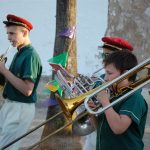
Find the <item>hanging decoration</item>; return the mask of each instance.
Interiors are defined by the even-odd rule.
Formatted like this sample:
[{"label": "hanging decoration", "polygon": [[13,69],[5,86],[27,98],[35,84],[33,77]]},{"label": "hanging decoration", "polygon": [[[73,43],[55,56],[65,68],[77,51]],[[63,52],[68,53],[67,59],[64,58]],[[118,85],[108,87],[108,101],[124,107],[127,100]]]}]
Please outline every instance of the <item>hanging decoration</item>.
[{"label": "hanging decoration", "polygon": [[53,80],[51,81],[45,85],[45,88],[49,90],[51,92],[58,92],[61,97],[62,95],[62,91],[60,87],[58,82],[55,80]]},{"label": "hanging decoration", "polygon": [[52,81],[46,84],[45,87],[46,88],[53,92],[56,92],[58,90],[59,86],[58,82],[56,80],[52,80]]},{"label": "hanging decoration", "polygon": [[[71,39],[71,42],[66,52],[64,52],[48,60],[48,62],[53,69],[53,70],[57,72],[58,70],[62,70],[61,71],[66,77],[73,78],[74,76],[70,74],[69,73],[66,69],[65,70],[68,60],[68,53],[70,50],[72,43],[72,42],[75,38],[76,26],[72,26],[72,27],[67,28],[63,31],[60,34],[59,32],[59,36],[63,38],[67,38]],[[50,94],[52,92],[58,92],[61,97],[63,93],[63,91],[60,87],[59,83],[55,80],[53,80],[49,82],[45,85],[45,89],[44,91],[45,93],[49,93]],[[54,99],[47,99],[49,100],[45,101],[45,105],[49,106],[53,106],[58,104],[56,100]]]},{"label": "hanging decoration", "polygon": [[49,64],[59,64],[63,66],[64,67],[66,67],[67,62],[68,58],[68,52],[63,52],[62,54],[55,56],[52,58],[48,60]]},{"label": "hanging decoration", "polygon": [[55,99],[49,98],[47,99],[42,101],[40,104],[42,107],[46,107],[58,105],[58,103]]},{"label": "hanging decoration", "polygon": [[62,32],[58,35],[62,37],[67,37],[71,39],[75,39],[76,26],[72,26],[74,27],[67,28]]}]

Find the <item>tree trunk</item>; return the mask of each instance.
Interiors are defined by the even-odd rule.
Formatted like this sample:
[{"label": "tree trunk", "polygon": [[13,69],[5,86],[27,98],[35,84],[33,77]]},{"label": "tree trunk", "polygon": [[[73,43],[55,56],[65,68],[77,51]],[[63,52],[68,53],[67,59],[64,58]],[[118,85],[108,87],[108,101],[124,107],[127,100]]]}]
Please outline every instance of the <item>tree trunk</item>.
[{"label": "tree trunk", "polygon": [[[77,74],[77,59],[76,55],[77,55],[76,43],[76,39],[74,37],[73,39],[67,38],[63,38],[59,36],[59,32],[60,33],[65,30],[64,29],[72,27],[76,25],[76,0],[57,0],[57,4],[56,21],[56,30],[54,52],[53,56],[55,56],[67,51],[68,53],[68,60],[66,69],[72,74],[75,75]],[[74,137],[69,130],[71,128],[66,128],[68,129],[63,130],[50,138],[40,145],[41,150],[57,150],[61,148],[63,150],[70,150],[70,149],[74,150],[78,150],[82,149],[81,146],[80,141],[80,137]],[[63,114],[45,125],[43,132],[42,137],[42,138],[46,137],[48,134],[63,126],[66,122],[66,119]],[[51,117],[60,111],[60,109],[59,105],[55,106],[52,106],[48,108],[47,117],[47,119]],[[51,98],[55,98],[55,94],[51,94],[50,96]],[[54,79],[54,73],[52,73],[52,79]]]},{"label": "tree trunk", "polygon": [[115,36],[122,37],[129,41],[133,44],[134,48],[134,50],[133,52],[137,57],[140,63],[143,60],[150,57],[150,49],[149,51],[150,43],[149,37],[150,33],[150,25],[149,27],[150,21],[150,1],[148,0],[135,0],[137,1],[129,0],[124,1],[122,0],[109,0],[109,5],[108,10],[109,8],[108,15],[108,26],[106,31],[106,35],[109,36]]}]

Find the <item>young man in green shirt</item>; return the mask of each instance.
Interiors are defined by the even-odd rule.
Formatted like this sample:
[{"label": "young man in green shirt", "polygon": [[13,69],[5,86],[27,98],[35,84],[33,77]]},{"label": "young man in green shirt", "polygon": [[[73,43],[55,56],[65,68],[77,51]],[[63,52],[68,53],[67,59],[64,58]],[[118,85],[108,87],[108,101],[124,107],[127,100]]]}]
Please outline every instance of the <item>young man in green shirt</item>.
[{"label": "young man in green shirt", "polygon": [[[146,120],[147,115],[148,107],[146,102],[141,94],[141,90],[139,90],[133,94],[129,97],[127,98],[123,101],[117,104],[113,107],[108,108],[104,113],[104,114],[99,116],[98,120],[97,139],[97,143],[96,150],[143,150],[144,146],[142,139],[144,134],[144,131]],[[107,81],[111,81],[119,76],[137,65],[137,61],[136,57],[130,52],[126,51],[119,52],[119,51],[110,55],[105,59],[104,64],[105,72],[106,72],[105,76],[105,80]],[[103,107],[108,106],[110,103],[110,94],[106,91],[108,90],[105,90],[98,93],[97,98]],[[118,83],[117,88],[118,89],[125,87],[127,87],[132,83],[135,81],[136,75],[134,75]],[[116,92],[116,89],[111,88],[112,92]]]},{"label": "young man in green shirt", "polygon": [[[31,23],[27,20],[23,18],[10,14],[7,17],[7,21],[2,22],[6,25],[8,39],[12,45],[12,46],[17,48],[17,52],[14,57],[11,64],[9,69],[6,68],[4,62],[0,62],[0,73],[6,78],[6,82],[3,93],[3,97],[5,98],[5,102],[0,112],[0,149],[6,145],[23,134],[26,133],[34,117],[35,111],[35,103],[37,99],[36,91],[42,71],[42,67],[40,58],[36,51],[32,46],[29,36],[30,31],[33,27]],[[20,141],[7,148],[7,150],[18,150]]]}]

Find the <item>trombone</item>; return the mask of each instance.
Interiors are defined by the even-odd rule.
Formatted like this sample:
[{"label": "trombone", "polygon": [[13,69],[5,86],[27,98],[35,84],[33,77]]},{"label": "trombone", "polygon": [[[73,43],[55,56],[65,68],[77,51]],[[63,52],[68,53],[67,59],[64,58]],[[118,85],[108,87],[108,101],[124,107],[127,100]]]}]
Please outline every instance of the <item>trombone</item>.
[{"label": "trombone", "polygon": [[[76,97],[77,98],[68,99],[64,99],[62,100],[58,95],[57,98],[58,102],[64,114],[69,121],[66,125],[59,129],[51,133],[46,137],[37,143],[30,147],[32,150],[36,146],[48,139],[50,137],[59,132],[66,127],[71,124],[73,124],[80,119],[86,115],[90,112],[91,114],[98,115],[102,113],[107,109],[115,105],[123,100],[128,97],[139,89],[148,84],[149,82],[150,84],[150,58],[141,63],[120,76],[112,81],[111,82],[105,83],[96,88],[89,91]],[[99,107],[98,112],[92,111],[89,110],[87,106],[88,106],[88,100],[99,92],[109,87],[114,85],[131,76],[138,73],[144,70],[148,71],[147,72],[147,74],[144,74],[144,77],[138,78],[135,82],[130,85],[130,88],[131,90],[121,97],[115,101],[114,101],[109,105],[104,108],[100,108]],[[84,103],[87,110],[78,117],[73,120],[72,117],[73,113],[77,107],[81,105],[83,103]],[[122,94],[125,91],[121,91]]]},{"label": "trombone", "polygon": [[[148,59],[144,61],[138,65],[131,69],[130,70],[119,77],[113,80],[100,88],[96,91],[89,95],[85,98],[84,103],[86,109],[90,114],[95,115],[99,115],[103,113],[104,111],[122,101],[126,98],[133,94],[135,92],[139,89],[146,85],[150,82],[150,59]],[[145,69],[147,69],[147,75],[146,75],[142,78],[140,78],[135,81],[129,85],[130,86],[124,89],[124,91],[120,91],[121,93],[121,94],[126,91],[125,90],[130,89],[129,91],[120,97],[116,100],[110,103],[110,105],[103,107],[98,106],[96,109],[97,110],[96,112],[94,108],[94,110],[89,107],[88,103],[90,98],[97,94],[99,92],[105,90],[103,89],[108,89],[108,87],[115,85],[113,84],[117,85],[120,82],[127,78],[128,77],[133,76],[131,75],[136,74],[141,71]]]},{"label": "trombone", "polygon": [[[91,114],[97,115],[101,114],[107,109],[115,105],[141,88],[149,83],[150,83],[150,58],[142,62],[138,65],[131,69],[127,72],[123,74],[117,78],[111,81],[112,82],[105,83],[101,85],[96,88],[89,91],[78,96],[74,98],[68,99],[63,99],[56,95],[58,102],[62,110],[62,111],[52,117],[52,119],[54,118],[63,112],[66,117],[69,121],[67,124],[62,127],[51,133],[46,137],[42,139],[41,140],[30,147],[29,148],[30,150],[35,148],[41,143],[48,139],[50,137],[56,134],[68,126],[74,123],[86,115],[90,113]],[[148,71],[147,72],[147,74],[144,73],[144,77],[142,77],[138,78],[135,82],[130,85],[130,89],[132,89],[124,95],[122,96],[118,99],[114,101],[109,105],[103,108],[99,107],[97,112],[94,111],[89,108],[88,104],[88,100],[99,92],[109,87],[114,85],[131,76],[138,73],[144,70]],[[84,103],[87,110],[78,117],[74,119],[72,119],[72,116],[76,108],[82,104]],[[4,150],[5,149],[19,140],[30,133],[32,132],[30,131],[23,136],[22,136],[8,144],[4,147],[0,149],[0,150]],[[37,127],[36,128],[36,129],[42,126],[48,122],[49,121],[44,121],[46,122],[42,124]],[[47,120],[51,120],[51,118],[50,118]],[[125,91],[121,91],[121,93],[123,92]],[[35,129],[31,129],[34,130],[35,132]]]}]

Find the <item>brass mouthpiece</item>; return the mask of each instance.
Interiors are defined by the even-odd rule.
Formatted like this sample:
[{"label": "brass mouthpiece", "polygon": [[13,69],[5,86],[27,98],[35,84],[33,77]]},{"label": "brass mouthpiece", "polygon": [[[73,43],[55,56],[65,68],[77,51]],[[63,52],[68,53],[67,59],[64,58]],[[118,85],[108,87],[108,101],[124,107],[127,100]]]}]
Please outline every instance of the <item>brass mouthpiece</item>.
[{"label": "brass mouthpiece", "polygon": [[8,52],[12,47],[11,44],[1,56],[0,54],[0,62],[6,62],[7,61],[7,57],[6,56]]}]

